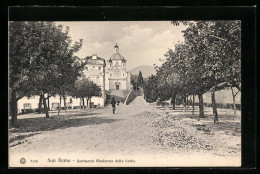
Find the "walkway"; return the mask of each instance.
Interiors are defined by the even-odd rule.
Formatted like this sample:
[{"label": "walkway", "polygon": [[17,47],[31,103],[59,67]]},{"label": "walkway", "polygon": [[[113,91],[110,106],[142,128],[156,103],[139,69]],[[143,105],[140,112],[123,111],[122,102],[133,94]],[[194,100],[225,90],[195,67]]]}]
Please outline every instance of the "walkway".
[{"label": "walkway", "polygon": [[[10,136],[19,134],[21,138],[24,135],[23,143],[17,144],[10,148],[10,158],[20,165],[19,161],[23,156],[28,161],[32,159],[36,159],[40,162],[36,164],[28,163],[24,166],[28,165],[45,166],[93,166],[97,165],[106,166],[161,166],[162,162],[167,166],[172,165],[176,166],[194,164],[206,165],[208,163],[216,165],[221,163],[226,165],[238,158],[228,158],[225,156],[217,156],[210,152],[205,153],[194,151],[190,152],[184,151],[176,151],[155,141],[154,137],[164,129],[160,127],[152,126],[154,122],[156,123],[165,117],[165,111],[159,110],[153,106],[145,102],[142,96],[138,96],[130,105],[126,105],[120,104],[116,109],[116,114],[112,114],[112,108],[109,106],[103,109],[91,110],[74,110],[65,114],[64,112],[60,117],[51,115],[50,119],[42,118],[34,118],[40,120],[34,123],[35,120],[25,120],[25,124],[32,123],[38,130],[27,132],[12,132]],[[127,160],[134,160],[134,163],[97,163],[93,164],[87,163],[77,163],[76,160],[89,160],[92,159],[101,159],[114,160],[118,159]],[[63,158],[68,158],[76,161],[69,164],[63,163],[47,163],[48,158],[54,159]],[[189,130],[195,131],[197,130],[179,120],[178,125],[185,126]],[[55,123],[51,129],[44,129],[53,123]],[[34,135],[25,136],[29,133]],[[199,138],[202,138],[207,135],[203,135]],[[203,133],[197,133],[198,136]],[[186,162],[189,158],[189,163]],[[197,159],[200,159],[199,164]]]}]

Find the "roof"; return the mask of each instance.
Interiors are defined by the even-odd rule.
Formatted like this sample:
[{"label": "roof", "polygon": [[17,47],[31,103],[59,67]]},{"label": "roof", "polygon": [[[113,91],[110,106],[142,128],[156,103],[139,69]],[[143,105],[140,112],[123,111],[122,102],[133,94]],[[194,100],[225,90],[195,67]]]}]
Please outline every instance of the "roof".
[{"label": "roof", "polygon": [[[93,59],[92,56],[87,56],[86,58],[85,56],[86,63],[89,64],[104,65],[106,65],[105,61],[106,60],[97,56],[96,59]],[[102,60],[102,64],[101,62]]]},{"label": "roof", "polygon": [[125,58],[119,53],[115,53],[109,58],[112,60],[125,60]]}]

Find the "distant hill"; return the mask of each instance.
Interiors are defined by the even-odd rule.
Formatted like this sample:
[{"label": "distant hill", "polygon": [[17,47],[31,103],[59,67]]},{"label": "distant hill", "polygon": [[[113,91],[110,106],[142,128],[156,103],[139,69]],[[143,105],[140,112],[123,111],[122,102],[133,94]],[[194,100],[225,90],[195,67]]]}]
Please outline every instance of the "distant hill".
[{"label": "distant hill", "polygon": [[154,66],[146,65],[141,65],[137,67],[129,71],[127,71],[134,75],[138,75],[139,73],[140,70],[142,73],[143,78],[146,78],[152,74],[155,74],[156,72],[154,68],[152,67]]}]

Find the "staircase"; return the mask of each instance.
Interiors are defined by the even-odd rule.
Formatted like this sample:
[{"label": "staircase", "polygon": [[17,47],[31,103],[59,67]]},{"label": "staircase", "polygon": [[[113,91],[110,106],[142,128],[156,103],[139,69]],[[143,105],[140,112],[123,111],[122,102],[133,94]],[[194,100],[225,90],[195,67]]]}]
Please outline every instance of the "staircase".
[{"label": "staircase", "polygon": [[125,104],[126,105],[130,104],[131,102],[135,100],[138,96],[143,96],[143,93],[141,89],[139,90],[134,90],[132,89],[129,93],[126,99]]},{"label": "staircase", "polygon": [[105,106],[111,105],[110,104],[113,97],[116,101],[120,101],[121,103],[125,102],[126,98],[128,95],[130,91],[131,90],[108,90],[110,91],[106,91],[106,99]]}]

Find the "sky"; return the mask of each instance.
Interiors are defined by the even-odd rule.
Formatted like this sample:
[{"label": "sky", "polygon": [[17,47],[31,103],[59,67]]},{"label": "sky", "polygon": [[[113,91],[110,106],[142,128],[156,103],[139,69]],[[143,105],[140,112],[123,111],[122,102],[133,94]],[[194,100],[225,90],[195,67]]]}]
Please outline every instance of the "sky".
[{"label": "sky", "polygon": [[165,59],[164,55],[169,48],[174,49],[174,44],[180,41],[184,41],[182,32],[186,27],[182,25],[178,26],[174,26],[170,21],[108,21],[96,21],[94,22],[56,22],[56,24],[61,24],[65,26],[69,26],[70,30],[69,34],[74,42],[83,39],[83,45],[79,52],[78,51],[75,55],[81,58],[95,54],[99,57],[103,58],[107,60],[111,57],[114,52],[114,47],[117,43],[119,47],[119,52],[127,61],[127,69],[130,70],[140,65],[149,65],[154,66],[152,64],[161,65],[160,59]]}]

